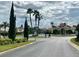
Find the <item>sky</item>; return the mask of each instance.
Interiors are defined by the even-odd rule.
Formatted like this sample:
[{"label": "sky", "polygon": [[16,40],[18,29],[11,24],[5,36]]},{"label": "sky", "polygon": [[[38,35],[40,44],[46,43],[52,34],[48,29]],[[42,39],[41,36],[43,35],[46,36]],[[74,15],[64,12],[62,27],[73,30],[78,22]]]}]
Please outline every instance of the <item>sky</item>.
[{"label": "sky", "polygon": [[[50,28],[51,26],[50,22],[53,22],[55,26],[56,25],[59,25],[60,23],[64,23],[64,22],[71,26],[73,25],[77,25],[79,22],[79,1],[14,1],[13,4],[14,2],[14,7],[16,18],[16,26],[18,27],[22,24],[24,24],[25,18],[26,17],[27,17],[28,23],[30,26],[29,15],[26,13],[28,8],[32,8],[34,10],[38,10],[41,14],[43,17],[43,19],[41,19],[40,24],[40,28]],[[10,15],[11,5],[12,2],[10,1],[0,1],[0,23],[1,23],[5,21],[9,22]],[[34,25],[34,16],[32,16],[32,21]]]}]

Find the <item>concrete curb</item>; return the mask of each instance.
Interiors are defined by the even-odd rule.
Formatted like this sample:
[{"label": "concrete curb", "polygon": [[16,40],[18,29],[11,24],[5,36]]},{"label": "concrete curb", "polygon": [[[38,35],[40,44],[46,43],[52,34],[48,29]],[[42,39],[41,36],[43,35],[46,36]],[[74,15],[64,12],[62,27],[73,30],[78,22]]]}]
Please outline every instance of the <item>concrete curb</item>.
[{"label": "concrete curb", "polygon": [[4,54],[8,52],[15,51],[13,50],[19,49],[24,47],[35,43],[36,42],[31,42],[33,43],[26,44],[15,48],[11,49],[1,52],[0,51],[0,55]]},{"label": "concrete curb", "polygon": [[69,40],[72,40],[70,39],[69,38],[68,42],[70,45],[78,50],[79,50],[79,46]]}]

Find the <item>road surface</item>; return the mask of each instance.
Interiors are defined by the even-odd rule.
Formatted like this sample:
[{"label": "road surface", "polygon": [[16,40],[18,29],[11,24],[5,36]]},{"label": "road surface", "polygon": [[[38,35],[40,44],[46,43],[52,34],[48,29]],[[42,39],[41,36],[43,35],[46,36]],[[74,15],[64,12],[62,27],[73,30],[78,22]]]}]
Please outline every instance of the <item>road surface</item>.
[{"label": "road surface", "polygon": [[43,38],[39,40],[35,43],[24,47],[19,49],[17,49],[13,51],[5,53],[1,55],[0,56],[1,57],[78,57],[79,55],[79,51],[74,48],[69,44],[67,40],[71,37],[52,37],[50,38],[45,38],[47,39]]}]

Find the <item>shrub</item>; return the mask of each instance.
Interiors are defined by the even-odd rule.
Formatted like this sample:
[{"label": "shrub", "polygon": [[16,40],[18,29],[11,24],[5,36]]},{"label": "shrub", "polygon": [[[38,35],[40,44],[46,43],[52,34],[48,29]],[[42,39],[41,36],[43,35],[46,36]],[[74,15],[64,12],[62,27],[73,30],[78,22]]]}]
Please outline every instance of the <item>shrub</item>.
[{"label": "shrub", "polygon": [[17,43],[21,43],[22,41],[22,39],[15,39],[16,44]]},{"label": "shrub", "polygon": [[12,40],[10,39],[0,39],[0,45],[2,45],[11,44],[12,42]]},{"label": "shrub", "polygon": [[53,34],[59,34],[61,32],[59,30],[55,29],[53,30]]},{"label": "shrub", "polygon": [[0,39],[0,45],[5,45],[18,43],[25,42],[28,40],[26,39],[15,39],[15,41],[11,41],[13,40],[6,38],[8,39]]},{"label": "shrub", "polygon": [[69,34],[73,34],[73,31],[71,30],[66,30],[66,33]]},{"label": "shrub", "polygon": [[24,39],[16,39],[16,41],[15,39],[16,43],[26,42],[28,40]]}]

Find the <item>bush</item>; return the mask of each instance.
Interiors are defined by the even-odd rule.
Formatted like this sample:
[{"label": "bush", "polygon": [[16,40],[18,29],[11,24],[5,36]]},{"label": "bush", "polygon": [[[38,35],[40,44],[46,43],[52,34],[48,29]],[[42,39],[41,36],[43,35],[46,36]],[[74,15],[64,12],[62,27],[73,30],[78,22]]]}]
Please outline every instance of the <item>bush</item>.
[{"label": "bush", "polygon": [[79,46],[79,40],[78,42],[76,38],[72,38],[71,41],[72,42]]},{"label": "bush", "polygon": [[73,34],[73,31],[71,30],[66,30],[66,33],[69,34]]},{"label": "bush", "polygon": [[15,42],[17,43],[26,42],[28,40],[24,39],[16,39]]},{"label": "bush", "polygon": [[19,39],[16,39],[15,42],[17,43],[19,43],[23,40]]},{"label": "bush", "polygon": [[28,40],[24,39],[15,39],[15,41],[13,41],[10,39],[0,39],[0,45],[5,45],[17,43],[26,42]]},{"label": "bush", "polygon": [[11,44],[12,42],[12,40],[10,39],[0,39],[0,45],[2,45]]},{"label": "bush", "polygon": [[56,29],[54,31],[53,29],[53,34],[60,34],[60,31]]}]

